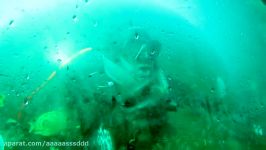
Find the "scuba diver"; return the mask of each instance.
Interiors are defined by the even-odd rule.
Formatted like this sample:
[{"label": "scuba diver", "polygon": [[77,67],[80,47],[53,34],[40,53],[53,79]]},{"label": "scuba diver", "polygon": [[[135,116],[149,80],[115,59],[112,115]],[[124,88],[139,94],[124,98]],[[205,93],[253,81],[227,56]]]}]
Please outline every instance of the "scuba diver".
[{"label": "scuba diver", "polygon": [[111,118],[120,117],[119,124],[109,127],[112,132],[113,140],[117,148],[121,147],[128,150],[139,149],[151,149],[153,144],[155,144],[167,131],[167,111],[175,111],[177,106],[175,102],[169,97],[169,87],[167,79],[163,71],[159,66],[159,62],[158,58],[161,51],[161,44],[158,40],[154,40],[148,37],[145,32],[135,31],[134,35],[129,40],[125,46],[120,58],[116,62],[104,57],[103,59],[105,72],[110,79],[114,82],[115,89],[117,94],[112,96],[112,102],[117,105],[113,110]]},{"label": "scuba diver", "polygon": [[[157,40],[151,39],[145,32],[139,31],[135,31],[123,47],[119,54],[114,58],[101,53],[102,61],[97,64],[101,73],[96,73],[91,77],[96,86],[92,86],[92,82],[88,82],[90,87],[80,86],[86,82],[78,77],[74,77],[76,82],[71,82],[67,83],[66,87],[72,87],[67,92],[71,101],[69,103],[69,108],[77,110],[80,123],[80,130],[84,140],[88,140],[93,141],[89,148],[100,149],[104,147],[108,149],[130,150],[139,149],[149,149],[160,140],[160,138],[168,134],[167,112],[171,111],[175,111],[177,106],[175,102],[169,95],[169,88],[168,81],[163,70],[159,66],[159,56],[162,49],[161,43]],[[108,83],[106,86],[99,86],[103,82]],[[77,94],[74,89],[79,89]]]}]

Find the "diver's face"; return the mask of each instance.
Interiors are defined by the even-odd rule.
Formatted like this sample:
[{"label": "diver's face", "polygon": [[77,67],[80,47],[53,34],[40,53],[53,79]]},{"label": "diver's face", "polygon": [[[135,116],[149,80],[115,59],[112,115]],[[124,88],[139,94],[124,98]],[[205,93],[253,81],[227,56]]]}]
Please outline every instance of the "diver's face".
[{"label": "diver's face", "polygon": [[148,63],[149,62],[153,62],[159,55],[161,47],[161,43],[160,45],[159,41],[153,40],[151,41],[150,41],[142,45],[142,49],[139,59],[139,61]]}]

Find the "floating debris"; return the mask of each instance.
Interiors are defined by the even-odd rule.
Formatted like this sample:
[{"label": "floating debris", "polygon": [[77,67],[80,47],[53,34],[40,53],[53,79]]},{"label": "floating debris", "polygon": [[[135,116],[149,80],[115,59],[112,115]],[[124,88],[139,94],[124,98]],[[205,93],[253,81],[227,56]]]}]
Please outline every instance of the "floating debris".
[{"label": "floating debris", "polygon": [[72,18],[74,22],[77,22],[78,20],[77,15],[73,15]]},{"label": "floating debris", "polygon": [[10,26],[12,26],[14,22],[14,20],[10,20],[9,25]]},{"label": "floating debris", "polygon": [[88,77],[92,77],[99,72],[93,72],[89,74]]}]

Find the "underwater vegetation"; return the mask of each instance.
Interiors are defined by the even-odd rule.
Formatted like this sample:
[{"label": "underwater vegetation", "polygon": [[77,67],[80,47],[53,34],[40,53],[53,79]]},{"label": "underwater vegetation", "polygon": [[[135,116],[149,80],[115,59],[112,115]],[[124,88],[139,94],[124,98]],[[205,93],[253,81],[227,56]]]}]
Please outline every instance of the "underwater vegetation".
[{"label": "underwater vegetation", "polygon": [[53,111],[51,112],[47,112],[43,114],[40,115],[36,120],[36,121],[30,124],[30,128],[29,133],[40,134],[38,135],[46,136],[50,136],[58,134],[63,131],[66,130],[67,124],[67,115],[65,112],[61,111]]}]

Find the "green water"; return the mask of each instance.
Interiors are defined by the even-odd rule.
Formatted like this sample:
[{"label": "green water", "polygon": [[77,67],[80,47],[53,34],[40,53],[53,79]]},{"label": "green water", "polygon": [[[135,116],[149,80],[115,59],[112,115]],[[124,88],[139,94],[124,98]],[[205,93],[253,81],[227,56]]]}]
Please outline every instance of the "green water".
[{"label": "green water", "polygon": [[265,68],[266,60],[266,6],[264,0],[204,0],[66,0],[49,0],[45,1],[37,0],[0,0],[0,150],[40,149],[49,150],[79,149],[106,150],[212,150],[216,149],[241,150],[253,150],[266,149],[266,107],[266,72]]}]

